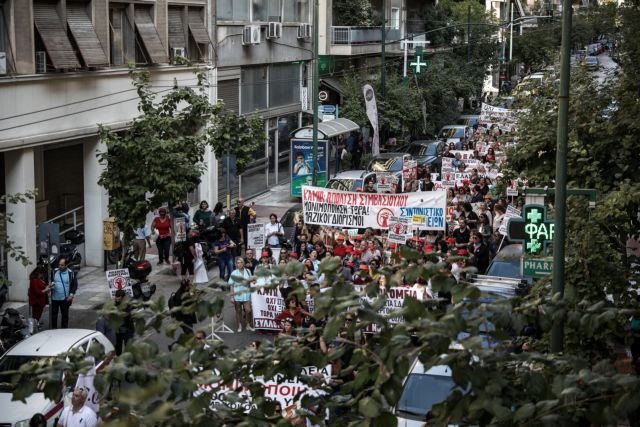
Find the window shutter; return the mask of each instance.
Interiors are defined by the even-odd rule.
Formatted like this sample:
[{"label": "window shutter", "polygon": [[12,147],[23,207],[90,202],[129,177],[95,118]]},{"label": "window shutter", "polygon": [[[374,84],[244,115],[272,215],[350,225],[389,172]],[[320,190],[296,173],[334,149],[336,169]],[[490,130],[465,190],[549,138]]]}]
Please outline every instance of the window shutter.
[{"label": "window shutter", "polygon": [[225,109],[238,113],[239,111],[239,79],[233,79],[231,80],[224,80],[218,81],[218,99],[224,101],[225,105]]},{"label": "window shutter", "polygon": [[33,7],[34,22],[36,27],[45,46],[47,52],[55,69],[72,69],[81,67],[75,52],[67,35],[66,30],[57,12],[55,3],[39,2],[34,2]]},{"label": "window shutter", "polygon": [[85,10],[86,4],[84,3],[69,2],[67,5],[67,22],[85,63],[89,67],[97,67],[109,65],[105,52],[99,40],[92,24],[91,20]]},{"label": "window shutter", "polygon": [[161,41],[148,9],[139,6],[135,8],[135,24],[141,39],[152,63],[168,63],[168,56],[166,50]]},{"label": "window shutter", "polygon": [[168,24],[169,46],[171,48],[186,48],[185,31],[183,20],[183,7],[169,7],[168,12]]},{"label": "window shutter", "polygon": [[194,39],[198,44],[209,44],[210,42],[209,35],[203,21],[201,13],[202,9],[198,8],[190,8],[188,12],[189,22],[189,28]]}]

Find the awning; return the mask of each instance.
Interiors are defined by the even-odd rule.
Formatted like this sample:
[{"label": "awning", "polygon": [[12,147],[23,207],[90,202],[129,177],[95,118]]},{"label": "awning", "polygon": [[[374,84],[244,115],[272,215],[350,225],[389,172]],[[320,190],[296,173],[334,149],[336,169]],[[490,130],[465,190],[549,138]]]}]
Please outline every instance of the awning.
[{"label": "awning", "polygon": [[108,66],[109,62],[102,46],[98,38],[91,20],[86,11],[87,3],[69,2],[67,5],[67,23],[75,40],[85,64],[89,67],[95,67]]},{"label": "awning", "polygon": [[[323,122],[318,124],[318,139],[327,139],[346,133],[359,130],[360,126],[348,119],[344,118],[340,118]],[[313,126],[309,125],[298,129],[291,133],[291,138],[306,139],[312,139]]]},{"label": "awning", "polygon": [[152,63],[168,63],[168,58],[167,53],[160,39],[156,28],[147,8],[135,7],[135,23],[136,27]]},{"label": "awning", "polygon": [[327,77],[328,78],[321,78],[319,81],[320,84],[323,84],[341,95],[343,95],[344,94],[341,83],[336,79]]},{"label": "awning", "polygon": [[185,29],[183,23],[183,19],[184,7],[175,7],[169,6],[168,11],[168,39],[170,48],[186,48],[187,44],[185,38]]},{"label": "awning", "polygon": [[189,29],[196,43],[201,44],[209,44],[210,40],[209,35],[202,19],[201,10],[193,8],[189,8],[188,15],[188,21]]},{"label": "awning", "polygon": [[80,64],[74,50],[66,33],[66,29],[58,15],[55,3],[41,2],[33,2],[33,13],[35,26],[39,33],[49,57],[55,69],[66,69],[81,68]]}]

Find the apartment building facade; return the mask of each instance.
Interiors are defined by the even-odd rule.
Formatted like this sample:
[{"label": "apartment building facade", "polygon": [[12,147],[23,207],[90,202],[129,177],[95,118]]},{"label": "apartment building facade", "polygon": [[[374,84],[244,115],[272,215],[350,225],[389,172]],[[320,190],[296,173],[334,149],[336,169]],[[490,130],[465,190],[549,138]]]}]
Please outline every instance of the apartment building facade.
[{"label": "apartment building facade", "polygon": [[[8,194],[38,189],[36,200],[6,207],[15,220],[7,228],[9,238],[22,248],[33,262],[37,259],[37,224],[58,218],[64,228],[78,226],[85,231],[86,240],[82,248],[86,265],[101,266],[103,262],[102,222],[108,215],[108,195],[97,183],[102,168],[95,155],[104,148],[97,136],[98,125],[102,124],[116,131],[124,130],[137,114],[138,97],[129,77],[129,67],[144,68],[151,72],[152,89],[159,98],[176,86],[195,85],[194,67],[175,64],[180,55],[208,70],[210,101],[224,100],[228,108],[241,114],[255,112],[264,118],[269,138],[246,176],[259,183],[253,192],[265,189],[287,175],[277,167],[286,154],[277,144],[282,137],[284,147],[290,131],[299,126],[303,120],[302,88],[307,78],[306,63],[310,58],[310,29],[305,26],[300,34],[300,23],[310,23],[310,2],[297,0],[149,0],[145,1],[85,0],[0,0],[0,187]],[[208,151],[206,158],[207,170],[192,200],[206,199],[213,204],[219,199],[218,179],[221,172],[215,153]],[[26,301],[29,269],[4,255],[6,274],[11,281],[10,300]],[[235,195],[240,191],[241,180],[236,180]]]}]

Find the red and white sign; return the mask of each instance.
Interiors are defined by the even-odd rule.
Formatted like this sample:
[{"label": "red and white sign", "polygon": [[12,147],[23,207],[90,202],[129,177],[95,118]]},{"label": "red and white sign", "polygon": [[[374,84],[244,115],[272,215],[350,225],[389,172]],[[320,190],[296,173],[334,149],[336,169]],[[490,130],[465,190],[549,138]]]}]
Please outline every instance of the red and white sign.
[{"label": "red and white sign", "polygon": [[412,235],[410,223],[410,218],[406,217],[406,218],[391,217],[389,221],[388,240],[390,243],[405,244],[407,239],[411,238]]},{"label": "red and white sign", "polygon": [[441,191],[417,192],[398,194],[385,194],[350,192],[307,186],[302,186],[303,213],[305,223],[336,227],[388,229],[390,217],[403,217],[412,218],[416,213],[425,217],[425,224],[432,224],[420,229],[443,230],[446,205],[446,192]]},{"label": "red and white sign", "polygon": [[129,272],[128,269],[117,269],[115,270],[108,270],[106,274],[110,295],[112,299],[115,298],[115,292],[121,289],[125,291],[130,297],[133,297],[133,291],[130,282]]}]

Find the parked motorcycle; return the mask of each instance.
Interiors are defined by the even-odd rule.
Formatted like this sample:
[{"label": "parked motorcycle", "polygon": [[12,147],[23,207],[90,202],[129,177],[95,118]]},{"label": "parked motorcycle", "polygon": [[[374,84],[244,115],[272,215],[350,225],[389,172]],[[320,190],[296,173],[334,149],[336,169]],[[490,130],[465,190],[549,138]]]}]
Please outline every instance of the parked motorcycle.
[{"label": "parked motorcycle", "polygon": [[39,261],[39,265],[48,266],[52,274],[58,266],[58,261],[62,256],[66,259],[68,268],[77,274],[81,267],[82,257],[78,250],[78,245],[84,242],[84,234],[78,230],[70,230],[64,234],[64,237],[67,241],[59,246],[59,250],[57,254],[50,254],[47,258],[46,254],[41,255]]},{"label": "parked motorcycle", "polygon": [[128,269],[130,278],[135,281],[131,284],[134,298],[143,300],[144,301],[148,301],[155,292],[157,287],[155,284],[149,282],[148,277],[152,270],[150,262],[146,260],[142,261],[138,261],[133,255],[133,250],[129,250],[126,255],[126,258],[123,267]]},{"label": "parked motorcycle", "polygon": [[217,263],[217,255],[214,249],[215,243],[220,237],[219,229],[215,226],[210,226],[205,228],[194,225],[194,229],[198,231],[199,234],[198,241],[201,245],[203,252],[203,260],[208,269]]},{"label": "parked motorcycle", "polygon": [[14,345],[20,341],[32,335],[33,331],[29,324],[21,314],[16,310],[12,308],[7,308],[2,315],[2,319],[0,322],[0,353],[3,354],[7,351]]}]

